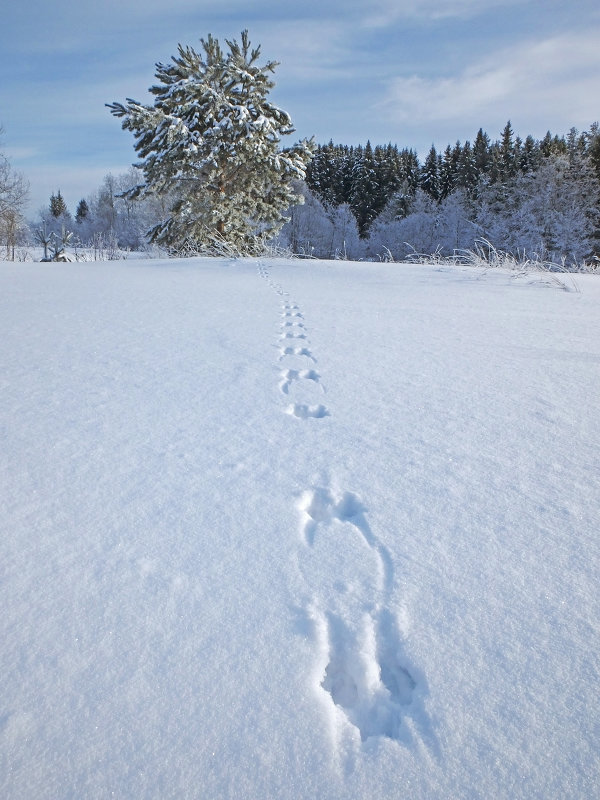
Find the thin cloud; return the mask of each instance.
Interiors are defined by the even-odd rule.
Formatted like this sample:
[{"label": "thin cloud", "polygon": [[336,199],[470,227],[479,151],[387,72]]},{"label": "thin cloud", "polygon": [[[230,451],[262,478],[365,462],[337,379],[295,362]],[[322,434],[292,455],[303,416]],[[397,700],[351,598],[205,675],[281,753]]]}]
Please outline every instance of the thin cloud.
[{"label": "thin cloud", "polygon": [[517,117],[528,120],[539,114],[549,121],[559,112],[561,117],[576,121],[594,114],[595,99],[600,95],[600,51],[597,46],[600,30],[578,34],[571,33],[537,42],[530,42],[496,52],[479,63],[467,67],[461,74],[449,77],[425,78],[416,75],[394,79],[385,100],[379,104],[379,109],[398,123],[434,123],[468,118],[475,120],[498,115],[502,118]]},{"label": "thin cloud", "polygon": [[3,153],[9,160],[15,159],[21,161],[25,161],[29,159],[36,158],[39,154],[39,149],[34,147],[10,146],[1,148]]},{"label": "thin cloud", "polygon": [[484,3],[479,0],[405,0],[401,3],[396,0],[378,0],[371,4],[370,3],[363,19],[363,26],[368,27],[383,27],[401,19],[418,19],[432,21],[455,18],[460,19],[467,19],[499,7],[506,7],[523,4],[529,0],[488,0]]},{"label": "thin cloud", "polygon": [[263,56],[281,62],[276,74],[277,83],[291,80],[299,82],[320,79],[330,81],[350,77],[352,70],[357,69],[356,60],[348,43],[348,31],[345,23],[327,25],[317,24],[311,20],[292,20],[284,22],[276,23],[264,28],[262,32],[257,38],[260,42]]}]

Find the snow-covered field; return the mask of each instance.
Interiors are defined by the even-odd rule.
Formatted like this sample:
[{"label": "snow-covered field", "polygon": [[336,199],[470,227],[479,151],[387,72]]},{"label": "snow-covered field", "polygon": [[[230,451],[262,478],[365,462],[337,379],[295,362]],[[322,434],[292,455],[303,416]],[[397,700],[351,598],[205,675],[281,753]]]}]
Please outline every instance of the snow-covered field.
[{"label": "snow-covered field", "polygon": [[592,798],[599,787],[600,517],[600,279],[577,275],[577,293],[535,277],[463,268],[353,263],[191,259],[80,264],[0,264],[0,525],[0,795],[8,800],[78,798],[370,798]]}]

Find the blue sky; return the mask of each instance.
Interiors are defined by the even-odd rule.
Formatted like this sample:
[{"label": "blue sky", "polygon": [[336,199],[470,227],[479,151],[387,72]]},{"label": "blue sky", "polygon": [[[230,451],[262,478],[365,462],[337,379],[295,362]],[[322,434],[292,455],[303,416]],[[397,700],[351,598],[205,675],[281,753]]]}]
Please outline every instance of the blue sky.
[{"label": "blue sky", "polygon": [[168,62],[180,43],[198,46],[200,37],[236,38],[247,27],[253,44],[261,44],[264,59],[279,60],[272,99],[291,114],[299,138],[314,135],[318,142],[334,141],[347,144],[392,142],[416,149],[422,157],[433,143],[442,150],[449,142],[472,140],[480,126],[495,140],[509,118],[517,134],[542,137],[548,129],[562,135],[572,126],[583,130],[600,117],[600,10],[596,0],[359,0],[305,0],[300,5],[277,0],[105,0],[19,0],[3,8],[0,84],[0,124],[5,128],[0,147],[31,184],[30,217],[47,204],[51,193],[60,189],[70,209],[99,187],[105,174],[125,172],[135,160],[132,134],[125,132],[103,104],[128,97],[149,103],[156,61]]}]

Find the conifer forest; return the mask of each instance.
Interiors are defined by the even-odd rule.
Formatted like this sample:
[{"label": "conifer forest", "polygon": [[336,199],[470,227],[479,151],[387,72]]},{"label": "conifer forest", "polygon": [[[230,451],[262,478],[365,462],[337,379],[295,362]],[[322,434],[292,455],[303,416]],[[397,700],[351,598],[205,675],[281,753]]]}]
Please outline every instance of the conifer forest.
[{"label": "conifer forest", "polygon": [[[424,158],[413,149],[392,144],[317,144],[303,180],[294,187],[305,200],[288,208],[286,223],[271,244],[303,257],[400,261],[409,257],[436,255],[442,257],[473,248],[478,242],[521,258],[533,258],[562,264],[565,269],[597,268],[600,251],[600,129],[597,122],[581,133],[573,127],[565,136],[548,133],[541,139],[515,134],[510,121],[495,141],[481,128],[472,141],[456,142],[439,151],[433,144]],[[148,248],[148,233],[164,215],[164,198],[153,196],[134,199],[126,193],[139,182],[139,170],[133,168],[119,175],[106,174],[101,187],[76,203],[72,216],[59,190],[21,233],[21,241],[30,241],[39,228],[59,236],[63,228],[73,232],[75,242],[93,245],[116,259],[126,251]]]},{"label": "conifer forest", "polygon": [[[312,215],[329,219],[332,229],[330,233],[338,249],[341,245],[338,229],[345,227],[352,250],[372,259],[387,253],[396,261],[413,253],[451,255],[454,251],[471,248],[478,239],[506,252],[574,263],[589,260],[600,254],[600,134],[597,123],[581,134],[573,128],[566,137],[548,134],[541,140],[518,137],[508,121],[499,139],[494,141],[480,128],[473,141],[457,142],[439,153],[433,145],[422,162],[414,150],[393,145],[348,147],[331,143],[319,146],[308,168],[306,182],[317,209],[297,208],[290,230],[292,244],[298,249],[320,230],[322,236],[312,244],[319,253],[328,250],[321,225],[312,222]],[[301,217],[311,217],[308,225]]]}]

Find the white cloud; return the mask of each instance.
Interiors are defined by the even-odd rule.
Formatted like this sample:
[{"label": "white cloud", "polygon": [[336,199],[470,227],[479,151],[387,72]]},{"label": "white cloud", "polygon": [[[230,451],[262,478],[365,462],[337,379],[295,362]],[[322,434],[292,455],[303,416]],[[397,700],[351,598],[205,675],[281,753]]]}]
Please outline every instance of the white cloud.
[{"label": "white cloud", "polygon": [[493,53],[479,63],[467,66],[460,75],[426,78],[416,75],[394,79],[386,99],[379,105],[379,109],[396,122],[414,125],[469,119],[479,125],[483,119],[519,119],[525,122],[541,117],[546,128],[562,119],[566,125],[590,124],[598,114],[597,99],[600,95],[600,50],[597,45],[600,35],[600,30],[590,30],[580,35],[571,33],[536,42],[527,42]]}]

